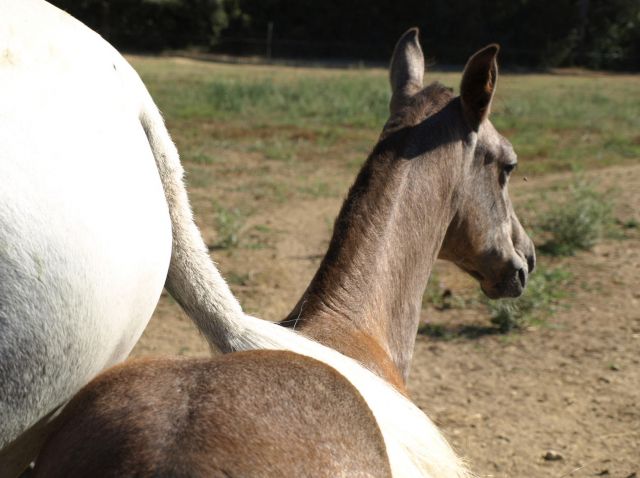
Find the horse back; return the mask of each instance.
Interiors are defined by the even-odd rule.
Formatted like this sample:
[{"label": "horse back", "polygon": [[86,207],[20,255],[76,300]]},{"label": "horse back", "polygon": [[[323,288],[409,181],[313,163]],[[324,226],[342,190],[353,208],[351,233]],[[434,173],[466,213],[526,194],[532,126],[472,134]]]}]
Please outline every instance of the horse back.
[{"label": "horse back", "polygon": [[113,368],[96,379],[81,391],[65,411],[62,425],[45,447],[37,463],[35,477],[114,477],[118,476],[227,477],[317,476],[338,477],[391,476],[383,439],[372,413],[354,386],[329,366],[310,358],[284,351],[252,351],[231,354],[213,359],[168,359],[140,361]]}]

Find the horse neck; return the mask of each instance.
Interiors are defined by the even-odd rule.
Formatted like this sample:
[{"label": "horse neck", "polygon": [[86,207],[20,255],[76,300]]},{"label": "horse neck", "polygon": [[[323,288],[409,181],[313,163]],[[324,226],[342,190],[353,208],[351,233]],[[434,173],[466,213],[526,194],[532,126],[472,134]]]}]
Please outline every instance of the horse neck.
[{"label": "horse neck", "polygon": [[[358,176],[338,216],[329,248],[315,276],[297,305],[283,323],[358,360],[399,387],[404,387],[413,350],[425,287],[452,216],[452,180],[444,169],[447,162],[431,157],[408,160],[396,158],[394,152],[381,150],[372,154]],[[429,156],[438,156],[443,151],[433,151]]]}]

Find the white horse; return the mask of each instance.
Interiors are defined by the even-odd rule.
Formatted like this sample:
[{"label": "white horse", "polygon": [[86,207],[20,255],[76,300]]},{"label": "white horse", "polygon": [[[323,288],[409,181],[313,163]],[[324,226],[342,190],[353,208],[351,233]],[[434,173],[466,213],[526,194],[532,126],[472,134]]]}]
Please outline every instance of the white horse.
[{"label": "white horse", "polygon": [[11,478],[23,470],[53,426],[55,411],[102,369],[125,359],[138,339],[154,310],[163,286],[176,298],[211,344],[224,351],[266,348],[293,350],[328,363],[350,380],[367,401],[382,431],[395,476],[423,475],[419,470],[438,468],[438,476],[464,476],[465,470],[428,418],[393,388],[354,361],[279,326],[246,316],[211,261],[191,214],[179,158],[158,111],[137,74],[115,50],[97,34],[63,12],[41,0],[0,0],[0,476]]},{"label": "white horse", "polygon": [[0,477],[25,461],[8,457],[17,451],[32,455],[21,435],[106,367],[126,358],[149,321],[164,284],[188,310],[208,339],[227,350],[225,322],[242,315],[241,309],[210,260],[191,217],[178,156],[157,110],[140,79],[126,61],[99,36],[68,15],[41,0],[0,0],[0,269],[0,451]]}]

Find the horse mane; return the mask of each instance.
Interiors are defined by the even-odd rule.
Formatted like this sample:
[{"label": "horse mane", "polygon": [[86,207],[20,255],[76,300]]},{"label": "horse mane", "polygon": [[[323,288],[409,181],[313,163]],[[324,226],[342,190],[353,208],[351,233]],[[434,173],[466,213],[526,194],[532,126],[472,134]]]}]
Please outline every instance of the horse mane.
[{"label": "horse mane", "polygon": [[445,107],[455,96],[452,88],[447,87],[438,81],[434,81],[419,92],[411,97],[399,108],[395,111],[392,111],[389,119],[383,129],[378,145],[389,136],[405,128],[414,126],[434,115]]}]

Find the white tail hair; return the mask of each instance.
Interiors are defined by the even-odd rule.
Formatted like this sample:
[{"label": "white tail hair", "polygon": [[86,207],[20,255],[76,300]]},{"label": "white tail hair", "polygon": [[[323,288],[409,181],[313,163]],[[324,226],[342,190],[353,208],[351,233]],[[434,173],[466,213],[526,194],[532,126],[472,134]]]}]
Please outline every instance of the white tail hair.
[{"label": "white tail hair", "polygon": [[388,383],[349,357],[302,336],[294,331],[244,314],[241,307],[209,256],[207,248],[194,221],[183,181],[183,171],[177,150],[171,139],[157,108],[136,74],[143,92],[140,119],[152,149],[168,203],[173,230],[172,256],[166,284],[167,289],[186,311],[210,344],[214,345],[224,352],[264,349],[288,350],[316,359],[334,368],[356,387],[374,414],[383,436],[394,477],[468,478],[472,476],[435,426],[423,412]]}]

